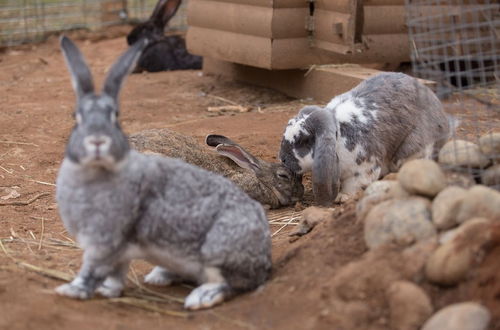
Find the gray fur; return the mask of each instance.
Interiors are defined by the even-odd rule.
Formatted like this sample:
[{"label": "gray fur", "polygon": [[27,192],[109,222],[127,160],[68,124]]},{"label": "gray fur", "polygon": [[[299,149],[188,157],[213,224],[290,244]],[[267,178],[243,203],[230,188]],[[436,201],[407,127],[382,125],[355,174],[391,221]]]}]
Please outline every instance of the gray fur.
[{"label": "gray fur", "polygon": [[[91,92],[78,96],[77,123],[68,143],[67,152],[57,177],[56,194],[61,219],[70,234],[75,236],[84,251],[82,267],[74,280],[55,289],[59,294],[75,298],[88,299],[96,290],[107,297],[120,296],[131,259],[142,258],[160,266],[163,274],[201,284],[187,297],[185,306],[190,309],[207,308],[238,292],[255,289],[267,279],[271,270],[271,246],[269,228],[263,208],[229,180],[176,159],[154,155],[145,155],[129,149],[119,126],[113,119],[118,112],[116,96],[127,72],[142,48],[134,45],[117,61],[109,75],[109,84],[119,86],[110,94],[95,95]],[[66,56],[71,58],[67,45],[73,43],[63,36],[61,46]],[[104,148],[101,142],[111,138],[110,148]],[[69,65],[81,66],[83,62],[75,63],[69,60]],[[72,73],[81,71],[81,68],[70,68]],[[91,142],[85,142],[90,136]]]},{"label": "gray fur", "polygon": [[[331,179],[330,184],[335,187],[339,179],[342,192],[345,181],[360,176],[360,172],[355,170],[359,166],[373,164],[371,168],[365,171],[367,176],[380,171],[379,177],[398,169],[404,160],[422,153],[427,146],[433,145],[435,155],[450,135],[450,131],[454,129],[443,110],[442,104],[433,92],[415,79],[402,73],[382,73],[366,80],[350,91],[333,98],[325,108],[310,106],[303,108],[296,117],[290,120],[283,137],[279,156],[281,161],[294,172],[301,173],[311,169],[305,169],[300,166],[298,157],[305,157],[312,149],[313,165],[313,181],[324,182],[325,177]],[[337,192],[314,187],[316,201],[321,204],[330,204],[337,196]],[[326,127],[330,127],[329,144],[322,141]],[[330,119],[318,119],[318,115],[326,112],[330,114]],[[352,175],[346,174],[345,169],[354,169]],[[362,189],[366,183],[358,184],[356,188]],[[333,173],[329,178],[326,174],[329,170]],[[344,157],[350,154],[354,157]],[[315,180],[315,176],[321,177]]]},{"label": "gray fur", "polygon": [[[250,196],[264,205],[275,208],[292,205],[303,196],[303,188],[300,178],[280,163],[270,163],[256,157],[242,147],[225,136],[219,135],[207,135],[206,142],[209,146],[216,147],[217,154],[199,144],[192,138],[168,129],[152,129],[139,132],[130,136],[129,140],[133,147],[142,152],[152,152],[181,159],[187,162],[224,176],[232,181]],[[236,154],[240,159],[235,159]]]}]

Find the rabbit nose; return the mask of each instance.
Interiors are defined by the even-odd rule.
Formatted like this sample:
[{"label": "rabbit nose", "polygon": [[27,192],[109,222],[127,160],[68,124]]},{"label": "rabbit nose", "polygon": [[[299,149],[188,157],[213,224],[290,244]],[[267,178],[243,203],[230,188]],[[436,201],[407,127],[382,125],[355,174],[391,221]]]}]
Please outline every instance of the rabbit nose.
[{"label": "rabbit nose", "polygon": [[110,145],[111,141],[110,137],[104,136],[99,136],[91,135],[93,136],[89,136],[84,139],[84,144],[87,146],[97,150],[101,149],[105,149]]}]

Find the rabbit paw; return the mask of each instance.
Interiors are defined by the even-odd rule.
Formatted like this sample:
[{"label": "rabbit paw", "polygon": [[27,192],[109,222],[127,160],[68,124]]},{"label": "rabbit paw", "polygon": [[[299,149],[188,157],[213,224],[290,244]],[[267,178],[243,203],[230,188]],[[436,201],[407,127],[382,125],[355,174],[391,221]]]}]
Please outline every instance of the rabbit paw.
[{"label": "rabbit paw", "polygon": [[91,293],[82,286],[74,284],[72,283],[65,284],[58,287],[55,290],[57,294],[68,297],[78,299],[87,299],[91,298]]},{"label": "rabbit paw", "polygon": [[121,296],[123,288],[123,284],[121,280],[112,277],[108,277],[105,281],[97,290],[98,293],[103,296],[109,298],[115,298]]},{"label": "rabbit paw", "polygon": [[175,278],[175,276],[162,267],[157,266],[153,268],[153,270],[144,277],[144,282],[151,285],[162,286],[167,286],[173,283]]},{"label": "rabbit paw", "polygon": [[184,306],[186,309],[195,310],[207,308],[211,307],[222,302],[226,296],[228,291],[228,286],[224,283],[205,283],[198,287],[193,290],[188,296],[185,301]]},{"label": "rabbit paw", "polygon": [[335,201],[337,203],[344,203],[348,201],[352,196],[352,195],[344,193],[339,193],[336,198]]}]

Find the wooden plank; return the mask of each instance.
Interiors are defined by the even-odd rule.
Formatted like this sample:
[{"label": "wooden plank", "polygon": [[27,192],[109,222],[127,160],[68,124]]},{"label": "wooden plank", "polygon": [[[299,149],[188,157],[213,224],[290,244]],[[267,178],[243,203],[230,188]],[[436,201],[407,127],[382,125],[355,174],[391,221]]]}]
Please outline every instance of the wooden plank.
[{"label": "wooden plank", "polygon": [[193,54],[215,58],[227,61],[264,68],[271,68],[271,44],[272,40],[268,38],[210,29],[190,26],[188,30],[186,37],[188,51]]},{"label": "wooden plank", "polygon": [[[296,69],[294,70],[268,70],[215,60],[210,58],[204,58],[203,72],[207,74],[213,74],[223,76],[227,78],[277,90],[295,98],[312,98],[317,101],[325,103],[329,101],[334,97],[350,90],[366,79],[383,71],[374,70],[354,65],[337,65],[319,66],[309,71]],[[432,88],[434,81],[421,81]]]},{"label": "wooden plank", "polygon": [[364,5],[364,19],[363,34],[388,34],[407,33],[408,31],[405,19],[405,6],[368,6]]},{"label": "wooden plank", "polygon": [[[191,26],[238,33],[255,36],[272,38],[272,29],[273,9],[264,7],[252,6],[244,4],[226,3],[219,1],[190,1],[188,4],[188,24]],[[223,17],[219,16],[223,13]],[[215,18],[220,17],[220,19]]]},{"label": "wooden plank", "polygon": [[[218,1],[226,3],[255,6],[261,7],[272,8],[308,8],[308,4],[306,0],[218,0]],[[197,2],[204,1],[206,0],[191,0],[188,2]],[[219,13],[222,15],[224,12]]]}]

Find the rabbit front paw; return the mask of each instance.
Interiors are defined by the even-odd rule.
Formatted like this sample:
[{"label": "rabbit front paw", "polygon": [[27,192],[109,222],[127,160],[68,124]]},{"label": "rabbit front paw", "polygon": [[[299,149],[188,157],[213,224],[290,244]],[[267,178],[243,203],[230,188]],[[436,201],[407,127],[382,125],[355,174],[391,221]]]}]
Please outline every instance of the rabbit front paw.
[{"label": "rabbit front paw", "polygon": [[98,293],[103,296],[109,298],[115,298],[121,296],[123,288],[123,282],[119,279],[111,277],[108,277],[105,281],[97,290]]},{"label": "rabbit front paw", "polygon": [[73,285],[74,280],[72,283],[68,283],[60,286],[55,289],[56,293],[62,296],[64,296],[76,299],[80,299],[82,300],[91,298],[92,295],[90,291],[86,290],[86,288],[80,285],[74,284]]},{"label": "rabbit front paw", "polygon": [[193,310],[203,309],[208,308],[220,303],[224,300],[227,295],[229,289],[227,284],[223,283],[205,283],[198,287],[193,290],[188,296],[185,301],[184,306],[186,309]]},{"label": "rabbit front paw", "polygon": [[151,285],[160,286],[167,286],[172,284],[176,278],[176,276],[172,274],[167,270],[164,268],[157,266],[152,269],[153,270],[144,277],[144,282]]},{"label": "rabbit front paw", "polygon": [[352,196],[351,194],[343,193],[339,193],[336,198],[335,201],[335,203],[344,203],[348,201],[348,200],[352,198]]}]

